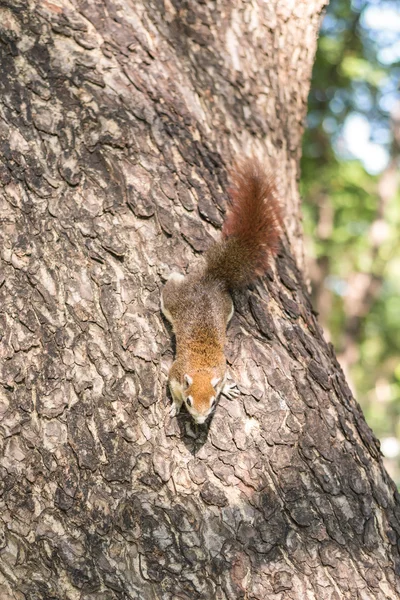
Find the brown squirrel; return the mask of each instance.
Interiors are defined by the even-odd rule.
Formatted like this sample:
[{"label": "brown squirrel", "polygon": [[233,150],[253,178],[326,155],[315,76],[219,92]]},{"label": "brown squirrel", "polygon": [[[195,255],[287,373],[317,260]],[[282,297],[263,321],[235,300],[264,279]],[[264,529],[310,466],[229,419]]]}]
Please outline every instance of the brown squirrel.
[{"label": "brown squirrel", "polygon": [[235,311],[229,291],[245,286],[261,275],[267,268],[270,256],[276,253],[280,237],[282,220],[280,207],[276,195],[273,179],[264,172],[257,160],[249,159],[237,166],[231,177],[233,186],[230,192],[232,206],[223,224],[221,241],[213,245],[205,254],[206,263],[200,270],[185,277],[178,273],[172,273],[164,286],[161,301],[162,312],[172,324],[176,339],[176,358],[169,372],[169,385],[173,400],[171,415],[177,415],[183,403],[197,424],[202,424],[213,411],[221,391],[229,397],[238,394],[235,384],[226,384],[226,362],[224,351],[226,328]]}]

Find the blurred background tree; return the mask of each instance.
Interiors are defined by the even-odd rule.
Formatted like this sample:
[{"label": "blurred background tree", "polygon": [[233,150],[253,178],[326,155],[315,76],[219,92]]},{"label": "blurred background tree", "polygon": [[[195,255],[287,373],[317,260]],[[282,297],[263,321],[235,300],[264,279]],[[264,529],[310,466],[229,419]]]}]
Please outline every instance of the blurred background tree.
[{"label": "blurred background tree", "polygon": [[308,127],[304,137],[301,190],[304,201],[304,226],[307,238],[307,257],[314,302],[327,336],[334,344],[343,368],[369,423],[381,442],[387,468],[398,485],[400,481],[400,202],[398,166],[400,151],[400,104],[398,90],[400,71],[400,8],[397,0],[331,0],[322,26],[309,101]]}]

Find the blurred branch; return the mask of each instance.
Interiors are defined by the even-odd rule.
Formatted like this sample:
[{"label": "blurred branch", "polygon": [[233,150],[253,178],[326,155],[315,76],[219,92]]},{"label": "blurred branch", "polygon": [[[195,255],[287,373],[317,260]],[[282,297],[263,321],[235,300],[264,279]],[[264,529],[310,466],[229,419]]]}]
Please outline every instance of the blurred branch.
[{"label": "blurred branch", "polygon": [[[332,292],[325,284],[331,269],[330,256],[324,255],[309,261],[308,268],[312,283],[312,290],[313,304],[317,309],[319,316],[319,321],[325,332],[326,337],[329,338],[328,320],[332,305]],[[318,209],[318,221],[316,229],[316,235],[319,240],[328,240],[332,234],[334,223],[334,209],[327,194],[321,193],[318,197],[316,202]]]}]

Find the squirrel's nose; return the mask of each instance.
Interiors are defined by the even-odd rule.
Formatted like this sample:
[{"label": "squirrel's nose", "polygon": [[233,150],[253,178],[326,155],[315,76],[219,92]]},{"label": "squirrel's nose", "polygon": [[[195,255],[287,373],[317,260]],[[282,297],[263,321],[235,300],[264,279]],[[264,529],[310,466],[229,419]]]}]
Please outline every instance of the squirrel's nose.
[{"label": "squirrel's nose", "polygon": [[200,417],[196,417],[196,423],[198,424],[202,424],[206,421],[207,417],[201,416]]}]

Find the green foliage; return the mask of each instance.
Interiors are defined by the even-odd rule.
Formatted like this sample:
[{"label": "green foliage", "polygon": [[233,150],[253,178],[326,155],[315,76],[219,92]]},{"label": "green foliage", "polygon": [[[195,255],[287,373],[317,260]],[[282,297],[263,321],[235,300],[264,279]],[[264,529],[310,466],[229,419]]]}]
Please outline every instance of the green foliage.
[{"label": "green foliage", "polygon": [[[396,6],[391,2],[332,0],[322,27],[309,100],[308,127],[304,137],[301,188],[304,205],[304,227],[315,260],[328,266],[320,283],[331,290],[332,309],[325,325],[339,354],[345,350],[346,339],[344,331],[348,322],[346,295],[356,272],[371,275],[373,282],[378,282],[379,293],[371,302],[365,315],[360,316],[356,339],[359,352],[358,360],[351,367],[351,378],[356,395],[363,408],[369,423],[379,437],[400,436],[400,197],[398,193],[385,207],[383,218],[386,223],[382,242],[374,247],[370,228],[378,219],[381,202],[378,185],[384,165],[379,169],[374,167],[374,156],[392,156],[398,151],[391,144],[389,112],[393,106],[393,93],[399,73],[399,63],[393,48],[400,45],[400,31],[390,30],[390,10]],[[362,162],[349,148],[357,147],[357,139],[348,139],[346,127],[355,116],[365,128],[370,127]],[[377,9],[387,11],[377,16],[384,19],[386,14],[390,35],[384,36],[368,24]],[[378,59],[383,50],[395,59],[385,65]],[[400,483],[400,464],[396,477]]]},{"label": "green foliage", "polygon": [[359,81],[363,81],[376,88],[382,83],[386,75],[384,69],[377,69],[366,60],[355,56],[345,56],[340,65],[340,71],[342,75],[350,80]]}]

